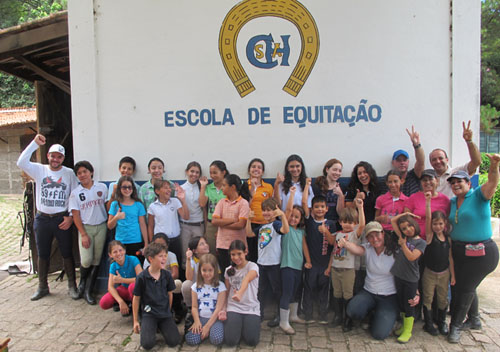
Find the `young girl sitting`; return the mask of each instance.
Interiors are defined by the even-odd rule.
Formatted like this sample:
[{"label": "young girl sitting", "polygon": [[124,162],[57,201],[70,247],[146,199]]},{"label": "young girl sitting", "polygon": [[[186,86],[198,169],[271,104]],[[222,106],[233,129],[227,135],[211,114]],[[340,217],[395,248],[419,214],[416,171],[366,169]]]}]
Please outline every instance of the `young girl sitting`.
[{"label": "young girl sitting", "polygon": [[260,318],[260,304],[257,297],[258,293],[258,280],[259,270],[258,265],[245,259],[248,252],[245,244],[240,240],[235,240],[230,244],[229,249],[232,265],[225,270],[225,284],[228,290],[226,302],[226,309],[219,313],[219,320],[223,320],[227,319],[225,323],[225,343],[229,346],[236,346],[242,337],[245,343],[250,346],[255,346],[259,343],[261,319]]},{"label": "young girl sitting", "polygon": [[229,253],[228,248],[232,241],[238,239],[246,243],[246,232],[245,228],[249,213],[249,203],[242,195],[245,190],[248,191],[248,187],[242,187],[241,179],[236,174],[232,174],[225,177],[222,186],[222,191],[227,198],[220,200],[215,209],[212,219],[212,224],[218,227],[216,242],[217,253],[220,267],[223,272],[230,264]]},{"label": "young girl sitting", "polygon": [[188,345],[199,345],[205,338],[210,337],[210,342],[214,345],[219,345],[223,342],[224,336],[224,327],[222,322],[218,319],[219,313],[225,305],[226,288],[223,282],[219,281],[219,270],[216,257],[211,254],[204,254],[200,259],[196,282],[192,285],[191,290],[193,306],[192,312],[194,323],[186,334],[185,338]]},{"label": "young girl sitting", "polygon": [[[140,343],[143,348],[147,350],[153,348],[156,343],[156,333],[158,329],[163,336],[168,346],[172,347],[180,343],[181,338],[178,330],[172,318],[171,310],[172,302],[172,292],[175,288],[174,281],[170,273],[162,268],[166,265],[167,255],[167,251],[165,247],[158,243],[151,243],[145,250],[145,255],[151,265],[145,270],[138,275],[133,293],[133,329],[135,333],[140,333]],[[142,320],[139,324],[139,310],[142,310]]]},{"label": "young girl sitting", "polygon": [[403,323],[402,327],[394,333],[399,336],[397,340],[401,343],[406,343],[411,339],[415,313],[415,308],[410,305],[409,300],[414,298],[417,292],[419,277],[420,277],[418,260],[425,250],[426,242],[419,237],[420,232],[420,228],[418,224],[414,219],[416,215],[409,213],[404,213],[392,218],[391,221],[394,230],[398,237],[399,249],[395,255],[395,261],[391,271],[394,277],[397,293],[398,303]]},{"label": "young girl sitting", "polygon": [[431,204],[432,192],[425,192],[426,206],[426,238],[427,246],[424,255],[424,260],[425,266],[422,279],[423,295],[424,330],[434,336],[438,334],[438,330],[433,326],[432,307],[433,299],[435,290],[437,294],[438,320],[437,324],[440,332],[443,336],[448,334],[448,328],[446,324],[446,310],[448,303],[448,292],[451,274],[451,286],[455,285],[455,274],[451,246],[451,240],[448,234],[449,226],[447,217],[443,212],[439,211],[431,212]]},{"label": "young girl sitting", "polygon": [[191,288],[193,284],[197,282],[198,270],[200,258],[205,254],[209,253],[209,247],[206,241],[203,237],[198,236],[193,238],[189,241],[188,248],[186,252],[186,280],[182,284],[182,294],[185,303],[189,310],[192,306],[191,293]]},{"label": "young girl sitting", "polygon": [[142,270],[139,260],[134,256],[126,255],[125,247],[120,241],[114,240],[109,243],[108,249],[110,257],[113,261],[110,266],[108,285],[108,291],[101,299],[99,304],[102,309],[111,309],[117,302],[120,311],[123,316],[127,316],[130,315],[130,304],[132,300],[136,277]]},{"label": "young girl sitting", "polygon": [[157,200],[152,203],[148,209],[148,229],[149,239],[152,239],[153,235],[157,233],[163,233],[167,235],[169,239],[169,247],[172,252],[176,254],[177,258],[182,258],[182,249],[180,237],[179,215],[182,219],[189,220],[189,212],[185,200],[185,192],[179,185],[175,185],[176,188],[177,198],[171,198],[171,186],[169,180],[154,180],[154,191],[157,196]]},{"label": "young girl sitting", "polygon": [[134,255],[149,243],[148,239],[145,216],[146,212],[144,206],[138,198],[136,189],[133,180],[130,176],[122,176],[119,180],[117,185],[116,196],[117,200],[113,201],[110,207],[107,225],[109,229],[114,229],[116,226],[115,239],[119,241],[125,245],[127,255]]}]

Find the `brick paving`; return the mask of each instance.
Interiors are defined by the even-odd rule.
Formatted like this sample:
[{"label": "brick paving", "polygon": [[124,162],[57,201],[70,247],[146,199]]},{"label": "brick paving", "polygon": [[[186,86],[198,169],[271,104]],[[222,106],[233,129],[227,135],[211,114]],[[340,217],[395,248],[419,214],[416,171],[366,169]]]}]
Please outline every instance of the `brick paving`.
[{"label": "brick paving", "polygon": [[[140,351],[138,334],[132,334],[132,317],[122,318],[120,314],[112,311],[103,311],[97,306],[89,306],[82,300],[72,301],[66,293],[66,283],[55,282],[56,274],[49,276],[51,295],[33,303],[29,298],[36,288],[37,280],[34,276],[0,276],[0,338],[9,336],[12,340],[9,346],[11,351]],[[279,328],[270,329],[263,322],[260,344],[254,348],[243,345],[236,348],[218,347],[210,345],[207,341],[198,347],[192,347],[185,344],[172,348],[165,346],[161,337],[157,336],[159,343],[152,351],[192,351],[207,352],[220,350],[225,351],[357,351],[420,351],[424,352],[445,351],[500,351],[500,304],[496,294],[500,289],[499,268],[482,283],[479,291],[481,303],[483,330],[463,333],[461,343],[457,345],[451,345],[441,336],[433,337],[423,331],[421,322],[416,323],[413,337],[409,343],[404,345],[398,344],[393,336],[383,341],[375,341],[361,327],[344,334],[339,327],[333,328],[316,324],[306,325],[295,325],[296,335],[290,336],[283,334]],[[19,196],[0,197],[0,266],[27,258],[27,249],[19,255],[19,238],[21,230],[16,214],[21,209]]]}]

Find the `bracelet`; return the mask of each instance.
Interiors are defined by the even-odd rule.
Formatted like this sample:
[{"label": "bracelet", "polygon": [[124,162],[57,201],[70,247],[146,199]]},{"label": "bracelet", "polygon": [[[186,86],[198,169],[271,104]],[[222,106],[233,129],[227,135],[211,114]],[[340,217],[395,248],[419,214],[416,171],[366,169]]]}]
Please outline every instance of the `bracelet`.
[{"label": "bracelet", "polygon": [[417,149],[421,147],[421,143],[420,143],[416,145],[413,145],[414,149]]},{"label": "bracelet", "polygon": [[468,144],[473,143],[473,141],[471,140],[466,140],[467,145]]}]

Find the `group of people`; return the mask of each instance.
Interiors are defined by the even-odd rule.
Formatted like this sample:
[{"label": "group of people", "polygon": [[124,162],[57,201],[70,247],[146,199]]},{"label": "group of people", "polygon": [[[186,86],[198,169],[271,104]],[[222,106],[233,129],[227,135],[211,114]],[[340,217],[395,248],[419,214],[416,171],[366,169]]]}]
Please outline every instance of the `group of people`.
[{"label": "group of people", "polygon": [[[354,322],[370,318],[372,337],[382,339],[388,337],[400,315],[402,324],[395,332],[400,343],[407,343],[411,337],[414,320],[423,308],[425,329],[431,335],[446,334],[450,343],[458,343],[463,328],[481,329],[476,288],[498,263],[498,250],[492,236],[489,204],[499,181],[500,155],[490,155],[490,169],[487,182],[473,190],[470,181],[481,161],[480,153],[473,142],[470,122],[463,125],[463,137],[469,151],[470,161],[461,167],[451,169],[445,150],[435,149],[428,156],[433,169],[425,169],[425,156],[418,131],[407,129],[415,154],[415,166],[409,171],[409,153],[401,148],[394,152],[390,169],[381,183],[370,163],[362,161],[355,165],[348,186],[340,184],[343,166],[338,159],[326,161],[322,175],[313,180],[307,177],[303,160],[297,155],[289,155],[282,174],[278,173],[274,185],[264,182],[265,163],[257,157],[249,162],[247,182],[229,172],[224,161],[214,160],[209,167],[210,183],[198,162],[190,162],[186,168],[186,182],[180,185],[164,179],[165,165],[160,158],[152,158],[148,164],[149,180],[141,186],[134,183],[135,160],[127,156],[119,161],[120,178],[108,186],[93,180],[94,167],[87,161],[76,162],[74,170],[61,166],[66,152],[60,144],[51,145],[47,154],[48,166],[30,162],[30,155],[45,143],[45,137],[39,134],[20,156],[17,165],[36,181],[36,206],[35,231],[38,253],[39,286],[31,300],[37,300],[49,294],[47,278],[52,239],[57,238],[68,277],[68,293],[74,299],[84,298],[89,304],[97,304],[93,292],[98,267],[108,234],[113,237],[107,249],[111,260],[108,291],[99,302],[103,309],[113,308],[125,316],[133,313],[134,331],[141,334],[141,345],[147,349],[154,347],[156,331],[160,331],[170,347],[181,342],[176,325],[184,318],[186,305],[190,314],[185,318],[186,343],[196,345],[208,337],[213,344],[237,345],[241,340],[252,346],[258,344],[265,305],[272,299],[278,310],[266,325],[280,328],[288,335],[296,332],[290,323],[329,323],[326,315],[331,301],[335,315],[332,324],[349,332]],[[80,254],[80,283],[76,286],[70,229],[73,222],[77,229]],[[448,305],[452,314],[449,330],[445,320]],[[315,300],[318,304],[318,316],[313,313]],[[437,310],[433,317],[433,299]],[[448,302],[450,284],[452,301]]]}]

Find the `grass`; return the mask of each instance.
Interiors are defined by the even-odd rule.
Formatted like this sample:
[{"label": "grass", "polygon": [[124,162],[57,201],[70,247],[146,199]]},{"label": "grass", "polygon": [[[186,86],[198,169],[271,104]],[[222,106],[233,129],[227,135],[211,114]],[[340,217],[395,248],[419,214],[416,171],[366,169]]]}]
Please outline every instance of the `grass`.
[{"label": "grass", "polygon": [[121,344],[122,346],[126,346],[131,340],[132,339],[130,335],[128,336],[123,340]]}]

